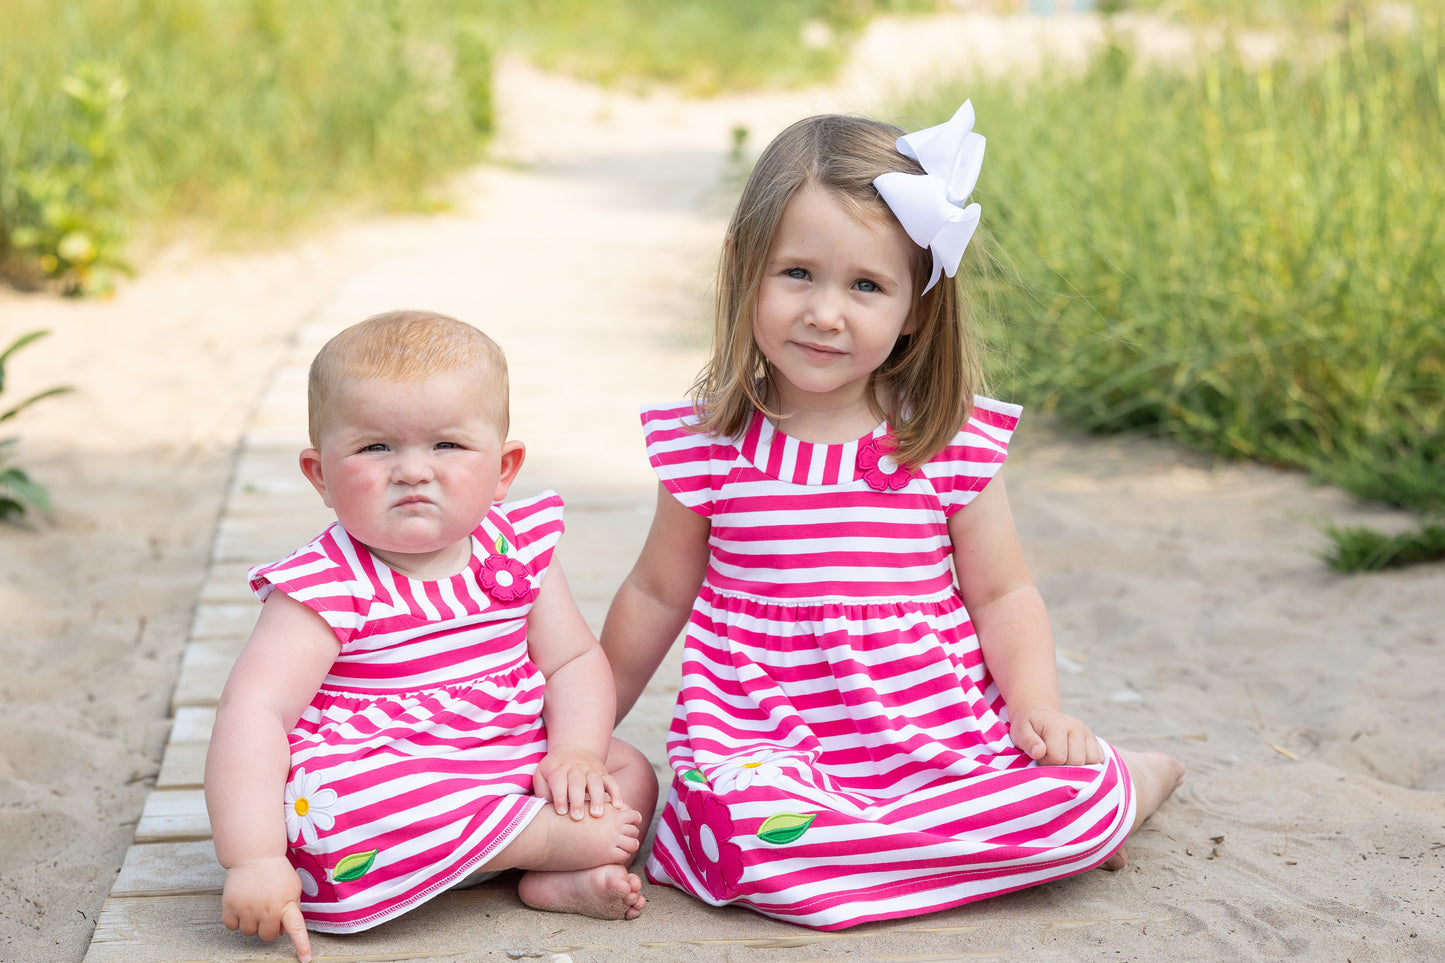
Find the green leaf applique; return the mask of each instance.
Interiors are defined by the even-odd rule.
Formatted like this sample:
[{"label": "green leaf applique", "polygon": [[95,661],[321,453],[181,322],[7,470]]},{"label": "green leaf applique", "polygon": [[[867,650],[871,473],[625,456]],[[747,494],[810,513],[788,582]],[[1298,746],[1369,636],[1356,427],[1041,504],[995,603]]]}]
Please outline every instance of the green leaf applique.
[{"label": "green leaf applique", "polygon": [[494,547],[497,554],[505,556],[510,552],[511,547],[503,535],[498,534]]},{"label": "green leaf applique", "polygon": [[343,857],[332,870],[332,880],[338,882],[343,882],[355,880],[365,874],[372,866],[378,853],[377,848],[367,852],[358,852],[349,854]]},{"label": "green leaf applique", "polygon": [[693,768],[683,773],[681,778],[685,781],[702,785],[704,786],[709,785],[705,776],[698,768]]},{"label": "green leaf applique", "polygon": [[806,833],[816,818],[817,813],[802,814],[788,813],[780,813],[769,817],[758,830],[757,836],[764,841],[772,844],[783,845],[793,843]]}]

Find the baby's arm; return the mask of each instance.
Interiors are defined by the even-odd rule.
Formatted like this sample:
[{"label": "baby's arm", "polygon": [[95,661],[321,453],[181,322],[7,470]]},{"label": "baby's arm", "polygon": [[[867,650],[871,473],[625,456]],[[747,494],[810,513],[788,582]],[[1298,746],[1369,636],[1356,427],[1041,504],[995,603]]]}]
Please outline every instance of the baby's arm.
[{"label": "baby's arm", "polygon": [[615,702],[610,669],[606,658],[576,604],[561,566],[554,558],[528,618],[528,652],[546,680],[543,715],[547,730],[548,750],[534,777],[534,793],[553,802],[558,814],[570,813],[573,819],[582,819],[589,810],[592,816],[602,816],[604,799],[610,797],[615,808],[621,808],[620,788],[606,767]]},{"label": "baby's arm", "polygon": [[1053,639],[1047,612],[1022,554],[1002,478],[996,478],[969,504],[948,521],[954,562],[964,602],[972,620],[988,668],[1009,709],[1010,734],[1018,747],[1037,761],[1051,765],[1079,765],[1103,762],[1103,752],[1088,726],[1062,712]]},{"label": "baby's arm", "polygon": [[278,590],[268,596],[257,622],[223,689],[207,756],[204,782],[206,801],[218,860],[227,871],[223,895],[223,921],[226,927],[271,940],[284,930],[291,938],[300,961],[310,960],[309,940],[299,907],[300,881],[285,855],[287,843],[283,810],[285,785],[290,769],[288,734],[321,684],[340,650],[335,635],[317,614]]},{"label": "baby's arm", "polygon": [[617,722],[626,716],[687,621],[705,573],[708,560],[709,521],[685,507],[659,483],[656,512],[647,538],[638,560],[611,603],[600,641],[614,672],[617,694]]}]

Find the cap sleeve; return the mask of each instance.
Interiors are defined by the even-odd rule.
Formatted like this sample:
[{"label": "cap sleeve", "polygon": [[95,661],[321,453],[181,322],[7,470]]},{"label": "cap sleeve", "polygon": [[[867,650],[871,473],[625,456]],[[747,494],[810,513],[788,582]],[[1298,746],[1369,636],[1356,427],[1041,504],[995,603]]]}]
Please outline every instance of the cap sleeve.
[{"label": "cap sleeve", "polygon": [[251,590],[262,602],[276,589],[316,612],[326,621],[344,646],[364,623],[375,594],[374,582],[365,577],[365,568],[357,552],[355,543],[339,524],[334,524],[309,543],[281,560],[251,569],[248,575]]},{"label": "cap sleeve", "polygon": [[927,463],[923,469],[939,496],[946,514],[950,516],[973,500],[999,471],[1006,459],[1008,446],[1022,412],[1021,406],[975,395],[971,415],[946,448]]},{"label": "cap sleeve", "polygon": [[684,506],[705,517],[710,517],[719,491],[738,458],[738,450],[729,440],[697,431],[698,418],[693,404],[683,403],[669,406],[643,408],[641,417],[649,460],[660,481]]},{"label": "cap sleeve", "polygon": [[506,537],[508,544],[507,551],[527,568],[538,586],[550,565],[554,551],[565,529],[562,498],[554,491],[549,490],[530,498],[495,505],[482,526],[489,549],[498,550],[496,540],[498,536]]}]

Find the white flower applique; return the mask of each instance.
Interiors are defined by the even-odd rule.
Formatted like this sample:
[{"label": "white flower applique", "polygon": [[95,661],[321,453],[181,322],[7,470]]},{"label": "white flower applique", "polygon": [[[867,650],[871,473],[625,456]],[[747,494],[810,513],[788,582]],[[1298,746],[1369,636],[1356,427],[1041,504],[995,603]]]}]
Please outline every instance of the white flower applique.
[{"label": "white flower applique", "polygon": [[710,781],[716,791],[720,793],[747,789],[756,782],[764,784],[774,781],[782,774],[777,762],[790,757],[764,748],[756,752],[744,762],[732,761],[723,764],[713,771]]},{"label": "white flower applique", "polygon": [[323,831],[331,829],[336,821],[330,809],[339,799],[334,789],[322,788],[320,777],[314,774],[308,774],[304,768],[299,768],[285,789],[285,821],[288,838],[310,845],[316,842],[318,828]]}]

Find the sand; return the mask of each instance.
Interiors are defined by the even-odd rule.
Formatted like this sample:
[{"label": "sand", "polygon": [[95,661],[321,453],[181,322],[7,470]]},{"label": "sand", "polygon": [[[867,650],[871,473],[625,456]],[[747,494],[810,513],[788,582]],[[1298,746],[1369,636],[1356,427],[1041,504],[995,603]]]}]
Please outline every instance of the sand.
[{"label": "sand", "polygon": [[[509,61],[500,68],[498,160],[450,184],[451,213],[353,222],[246,255],[168,248],[109,299],[78,302],[0,291],[0,330],[52,332],[15,358],[2,402],[63,382],[77,389],[6,424],[24,468],[53,493],[56,516],[0,528],[0,958],[6,960],[285,959],[288,948],[225,932],[206,865],[187,899],[146,901],[157,923],[121,938],[107,899],[157,781],[185,684],[182,660],[205,650],[200,616],[224,609],[241,627],[253,617],[238,573],[306,539],[326,518],[290,466],[305,437],[299,372],[325,336],[377,310],[415,305],[452,312],[490,331],[510,354],[515,434],[530,445],[518,495],[555,486],[570,504],[562,557],[594,628],[645,534],[655,484],[642,455],[636,407],[683,396],[706,348],[710,272],[736,175],[731,130],[742,125],[754,151],[788,121],[823,109],[868,110],[951,60],[1021,65],[1083,49],[1099,35],[1096,21],[946,16],[924,26],[882,21],[865,37],[854,65],[831,88],[707,101],[606,92]],[[1205,459],[1159,442],[1082,437],[1027,415],[1006,473],[1022,539],[1055,623],[1066,706],[1119,746],[1169,751],[1190,766],[1186,784],[1130,842],[1130,864],[928,917],[822,935],[646,886],[651,903],[639,922],[606,923],[527,910],[504,883],[441,900],[362,937],[317,939],[318,958],[662,960],[958,959],[1434,959],[1445,957],[1445,566],[1366,576],[1333,575],[1319,560],[1322,521],[1398,524],[1404,520],[1282,471]],[[622,731],[660,765],[676,659],[669,660]]]}]

